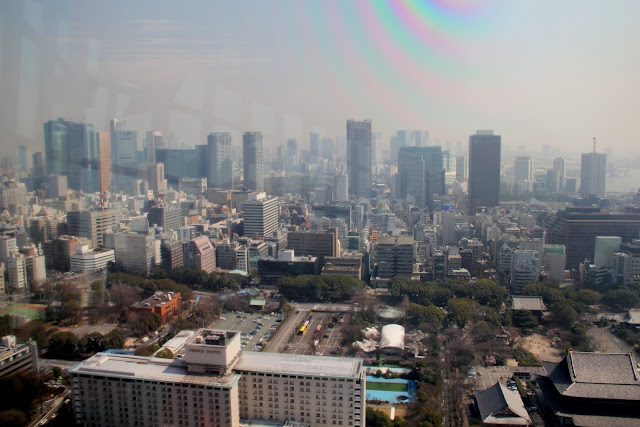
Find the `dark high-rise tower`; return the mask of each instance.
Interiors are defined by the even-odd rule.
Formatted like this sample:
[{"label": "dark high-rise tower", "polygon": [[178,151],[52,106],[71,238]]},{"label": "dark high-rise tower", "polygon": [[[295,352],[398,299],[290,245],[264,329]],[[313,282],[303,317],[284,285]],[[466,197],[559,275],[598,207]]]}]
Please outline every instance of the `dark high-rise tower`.
[{"label": "dark high-rise tower", "polygon": [[347,120],[347,160],[349,179],[349,191],[358,198],[363,197],[367,199],[371,197],[372,169],[371,161],[372,149],[372,124],[371,120],[357,121]]},{"label": "dark high-rise tower", "polygon": [[500,184],[501,148],[501,135],[494,135],[493,131],[486,131],[478,130],[475,135],[471,135],[469,141],[469,214],[473,215],[476,211],[478,207],[492,207],[499,204]]},{"label": "dark high-rise tower", "polygon": [[68,152],[67,129],[69,123],[59,117],[57,120],[51,120],[44,123],[45,156],[46,160],[46,166],[48,173],[58,175],[67,174],[68,170]]},{"label": "dark high-rise tower", "polygon": [[209,188],[218,188],[231,189],[233,184],[232,179],[233,174],[232,167],[232,149],[231,144],[232,138],[230,133],[226,132],[218,132],[216,133],[210,133],[207,138],[208,150],[207,179]]},{"label": "dark high-rise tower", "polygon": [[244,186],[247,190],[262,191],[264,190],[264,177],[262,153],[262,134],[259,132],[245,132],[243,135],[243,160],[244,182]]},{"label": "dark high-rise tower", "polygon": [[398,158],[398,166],[400,181],[400,195],[405,196],[409,194],[413,195],[416,199],[416,204],[421,207],[427,206],[433,210],[433,194],[441,195],[444,194],[445,186],[445,170],[443,164],[443,153],[440,146],[402,146],[399,151]]}]

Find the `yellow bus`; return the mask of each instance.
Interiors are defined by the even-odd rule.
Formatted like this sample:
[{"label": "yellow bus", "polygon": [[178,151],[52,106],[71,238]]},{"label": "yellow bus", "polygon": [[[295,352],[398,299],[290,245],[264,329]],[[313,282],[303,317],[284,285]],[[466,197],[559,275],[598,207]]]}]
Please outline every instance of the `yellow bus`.
[{"label": "yellow bus", "polygon": [[298,332],[298,335],[303,335],[305,334],[307,329],[307,325],[305,324],[303,324],[300,328]]}]

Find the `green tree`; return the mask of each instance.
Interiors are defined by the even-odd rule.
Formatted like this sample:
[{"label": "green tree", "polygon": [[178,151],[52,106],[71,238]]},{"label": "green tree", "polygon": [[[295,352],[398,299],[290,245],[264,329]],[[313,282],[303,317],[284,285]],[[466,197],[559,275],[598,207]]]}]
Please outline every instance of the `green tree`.
[{"label": "green tree", "polygon": [[373,427],[392,427],[393,423],[388,415],[382,411],[367,407],[366,412],[366,425]]},{"label": "green tree", "polygon": [[83,338],[83,345],[86,353],[97,353],[105,350],[106,348],[104,340],[104,336],[98,332],[92,332]]},{"label": "green tree", "polygon": [[169,359],[173,359],[174,357],[174,355],[170,349],[166,348],[166,349],[159,351],[155,356],[155,357]]},{"label": "green tree", "polygon": [[577,292],[577,300],[587,305],[593,305],[599,303],[602,298],[600,293],[590,289],[582,289]]},{"label": "green tree", "polygon": [[503,302],[505,302],[507,298],[507,292],[504,287],[501,286],[490,280],[484,279],[478,279],[472,286],[472,297],[482,305],[488,305],[490,304],[495,307],[501,306]]},{"label": "green tree", "polygon": [[552,314],[554,321],[562,325],[568,329],[572,328],[578,317],[576,310],[566,301],[560,301],[551,305],[550,310]]},{"label": "green tree", "polygon": [[464,299],[457,299],[453,298],[448,301],[449,313],[449,317],[453,322],[457,324],[460,329],[464,329],[467,323],[472,320],[471,301]]},{"label": "green tree", "polygon": [[79,341],[75,334],[71,332],[57,332],[50,337],[49,344],[48,353],[55,358],[70,360],[78,359]]},{"label": "green tree", "polygon": [[627,288],[620,288],[622,289],[611,290],[605,294],[603,300],[605,303],[613,308],[620,309],[629,309],[634,307],[638,305],[638,297],[637,293]]},{"label": "green tree", "polygon": [[104,336],[104,344],[105,348],[110,349],[121,349],[124,345],[124,338],[121,331],[118,329],[114,329]]},{"label": "green tree", "polygon": [[443,312],[434,305],[432,304],[426,307],[418,304],[410,304],[407,314],[407,317],[410,322],[415,325],[419,325],[425,323],[440,325],[445,316]]},{"label": "green tree", "polygon": [[533,313],[529,310],[513,310],[512,319],[513,325],[519,328],[523,333],[528,334],[535,329],[538,325],[538,320]]}]

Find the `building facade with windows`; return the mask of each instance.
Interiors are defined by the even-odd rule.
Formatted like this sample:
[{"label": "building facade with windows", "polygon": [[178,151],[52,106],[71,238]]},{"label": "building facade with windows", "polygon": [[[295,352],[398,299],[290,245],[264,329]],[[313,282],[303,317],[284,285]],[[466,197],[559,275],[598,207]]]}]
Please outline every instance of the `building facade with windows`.
[{"label": "building facade with windows", "polygon": [[234,331],[200,329],[187,338],[183,346],[175,350],[179,358],[169,359],[99,353],[70,369],[73,392],[73,407],[77,423],[92,426],[141,425],[168,426],[200,426],[283,425],[326,426],[365,426],[366,396],[365,372],[362,367],[362,359],[270,353],[242,352],[240,332]]}]

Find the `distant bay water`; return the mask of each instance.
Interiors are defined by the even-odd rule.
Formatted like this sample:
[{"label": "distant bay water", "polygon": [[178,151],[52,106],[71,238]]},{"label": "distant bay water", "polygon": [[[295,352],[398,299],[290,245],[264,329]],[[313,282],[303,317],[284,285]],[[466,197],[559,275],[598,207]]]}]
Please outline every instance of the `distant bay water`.
[{"label": "distant bay water", "polygon": [[640,169],[628,169],[627,173],[613,176],[607,176],[606,181],[606,192],[630,193],[636,193],[640,187]]}]

